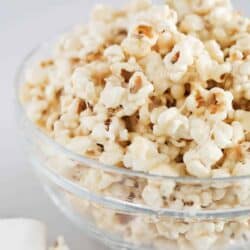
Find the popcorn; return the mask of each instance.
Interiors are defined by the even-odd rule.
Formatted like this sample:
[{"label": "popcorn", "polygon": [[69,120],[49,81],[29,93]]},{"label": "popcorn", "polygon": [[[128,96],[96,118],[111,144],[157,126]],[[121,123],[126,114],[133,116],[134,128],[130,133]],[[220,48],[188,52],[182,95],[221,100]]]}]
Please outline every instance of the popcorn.
[{"label": "popcorn", "polygon": [[169,88],[170,82],[166,79],[168,79],[166,70],[161,57],[158,53],[154,52],[150,52],[147,56],[142,59],[141,59],[140,63],[142,66],[148,79],[153,83],[154,88],[156,92],[160,94],[167,90],[168,86]]},{"label": "popcorn", "polygon": [[154,46],[156,43],[158,39],[158,34],[155,32],[153,27],[149,24],[141,22],[141,23],[135,25],[135,27],[132,26],[131,31],[130,29],[129,35],[132,37],[137,37],[141,40],[139,41],[144,41],[150,45],[150,46]]},{"label": "popcorn", "polygon": [[170,108],[160,114],[157,120],[157,124],[154,127],[153,131],[155,135],[160,136],[164,135],[172,137],[178,140],[178,139],[182,138],[187,139],[189,138],[189,131],[188,133],[189,128],[188,119],[184,116],[180,114],[176,108]]},{"label": "popcorn", "polygon": [[137,16],[135,16],[133,20],[137,23],[146,23],[152,26],[157,33],[160,33],[166,30],[168,30],[175,33],[176,29],[177,17],[176,12],[169,8],[168,5],[152,5],[152,7],[140,13],[140,11]]},{"label": "popcorn", "polygon": [[137,57],[140,58],[145,56],[150,52],[151,48],[151,44],[144,40],[140,40],[135,37],[127,37],[124,41],[123,39],[122,45],[121,45],[124,51],[131,56]]},{"label": "popcorn", "polygon": [[223,63],[224,59],[224,54],[220,47],[220,45],[214,40],[210,40],[205,43],[205,46],[211,57],[211,58],[219,63]]},{"label": "popcorn", "polygon": [[197,144],[202,144],[204,143],[209,139],[210,135],[210,129],[211,131],[209,124],[207,123],[203,120],[199,118],[193,117],[191,117],[190,120],[190,134],[192,139],[194,139]]},{"label": "popcorn", "polygon": [[76,137],[69,142],[67,146],[68,149],[79,154],[83,155],[88,151],[94,148],[95,146],[94,142],[88,137],[84,136],[86,137]]},{"label": "popcorn", "polygon": [[44,111],[48,108],[48,103],[44,100],[33,100],[27,107],[27,116],[34,122],[38,122],[42,119],[42,115]]},{"label": "popcorn", "polygon": [[146,204],[152,207],[154,207],[158,208],[163,206],[163,200],[160,193],[158,188],[152,185],[149,185],[145,187],[143,191],[142,196]]},{"label": "popcorn", "polygon": [[219,148],[213,141],[207,141],[206,143],[194,149],[192,149],[184,154],[184,158],[183,158],[185,165],[186,163],[187,170],[190,174],[199,177],[209,177],[211,173],[211,168],[223,155],[222,151]]},{"label": "popcorn", "polygon": [[84,57],[92,53],[94,53],[98,52],[99,48],[104,44],[104,39],[99,35],[90,33],[89,35],[83,35],[80,37],[80,41],[81,41],[82,48],[79,53],[80,57]]},{"label": "popcorn", "polygon": [[223,148],[221,149],[229,147],[232,145],[233,131],[233,127],[223,122],[219,122],[217,123],[216,123],[213,129],[213,134],[214,140],[218,147]]},{"label": "popcorn", "polygon": [[172,51],[168,54],[166,56],[164,59],[164,63],[166,67],[167,73],[168,71],[168,76],[172,81],[177,82],[181,80],[187,72],[189,68],[194,62],[195,56],[196,56],[200,53],[203,48],[203,44],[197,39],[191,36],[186,36],[181,42],[176,44]]},{"label": "popcorn", "polygon": [[125,59],[125,55],[124,54],[121,47],[117,45],[115,45],[108,47],[104,52],[104,56],[108,58],[108,60],[112,63],[120,62],[124,60]]},{"label": "popcorn", "polygon": [[100,102],[105,105],[106,108],[116,108],[124,101],[122,101],[126,94],[126,90],[123,88],[119,86],[113,86],[112,83],[107,83],[104,89],[101,94],[100,98]]},{"label": "popcorn", "polygon": [[103,164],[115,165],[121,162],[122,162],[123,158],[123,152],[122,148],[118,145],[114,143],[109,142],[108,144],[105,144],[104,151],[101,155],[100,158],[100,162],[105,163]]},{"label": "popcorn", "polygon": [[200,17],[196,15],[192,14],[190,15],[186,15],[183,20],[180,28],[183,32],[188,33],[192,33],[193,30],[195,32],[203,30],[205,25],[201,17]]},{"label": "popcorn", "polygon": [[233,170],[235,176],[248,176],[250,175],[249,164],[249,159],[246,159],[248,160],[244,163],[240,163],[236,164],[236,165]]},{"label": "popcorn", "polygon": [[27,82],[32,84],[39,85],[45,84],[48,78],[48,74],[47,69],[42,68],[40,65],[36,65],[31,68],[27,70],[25,77]]},{"label": "popcorn", "polygon": [[[196,154],[194,152],[190,152],[191,155],[190,156],[187,152],[184,157],[184,161],[186,165],[188,173],[194,176],[202,178],[203,177],[209,177],[210,175],[210,169],[205,166],[200,160],[196,160],[194,155]],[[196,157],[198,158],[197,155]],[[193,157],[195,158],[192,158]]]},{"label": "popcorn", "polygon": [[138,137],[135,137],[131,145],[128,147],[128,151],[124,157],[124,163],[126,167],[131,168],[134,170],[138,171],[142,171],[149,170],[153,168],[158,164],[166,160],[166,156],[159,153],[155,144],[152,142],[142,137],[136,136]]},{"label": "popcorn", "polygon": [[106,128],[104,124],[100,123],[101,124],[96,124],[93,129],[91,134],[92,138],[99,142],[102,142],[100,143],[104,142],[107,136],[107,133]]},{"label": "popcorn", "polygon": [[111,121],[109,125],[108,132],[108,137],[113,141],[117,140],[115,139],[121,139],[119,140],[124,141],[128,140],[128,131],[125,127],[124,121],[123,123],[119,118],[114,117]]},{"label": "popcorn", "polygon": [[250,112],[242,110],[237,110],[235,113],[235,117],[236,119],[242,126],[245,131],[250,132]]},{"label": "popcorn", "polygon": [[[196,212],[229,209],[249,206],[250,189],[249,181],[245,180],[241,182],[217,181],[217,179],[249,175],[250,143],[250,52],[249,20],[233,10],[229,0],[166,0],[167,5],[155,5],[147,0],[135,0],[120,10],[102,5],[96,7],[88,24],[77,28],[63,37],[57,44],[53,56],[36,64],[28,70],[21,92],[21,98],[28,116],[40,129],[54,140],[73,152],[111,166],[114,172],[110,173],[107,169],[95,168],[67,159],[49,148],[43,146],[43,142],[35,142],[46,158],[45,165],[71,181],[98,195],[149,208],[174,210],[188,212],[192,218],[177,219],[162,215],[158,218],[150,215],[124,214],[75,197],[71,194],[65,195],[74,209],[89,214],[99,228],[121,235],[126,241],[138,244],[142,243],[163,248],[190,250],[211,249],[223,249],[228,242],[243,238],[250,229],[249,221],[237,218],[196,220]],[[128,176],[115,173],[116,168],[129,171]],[[145,177],[133,175],[132,171],[140,171]],[[201,181],[197,178],[211,178],[211,182]]]},{"label": "popcorn", "polygon": [[175,85],[171,86],[171,95],[172,95],[174,99],[178,100],[182,100],[185,94],[185,87],[182,85]]},{"label": "popcorn", "polygon": [[214,236],[208,235],[210,236],[201,236],[197,238],[195,239],[197,240],[192,241],[192,244],[195,249],[199,249],[201,246],[204,250],[208,250],[211,249],[211,246],[212,248],[215,242],[216,242],[217,238],[218,237]]},{"label": "popcorn", "polygon": [[199,157],[202,162],[207,166],[211,166],[217,162],[223,155],[222,151],[219,148],[213,141],[207,141],[206,143],[201,146],[198,150]]},{"label": "popcorn", "polygon": [[67,246],[63,237],[58,237],[58,238],[53,247],[49,248],[49,250],[69,250],[69,247]]},{"label": "popcorn", "polygon": [[80,69],[76,69],[72,76],[72,81],[74,92],[76,95],[76,96],[85,100],[92,104],[95,103],[96,99],[96,91],[93,83],[90,78],[89,80],[88,71],[87,73],[85,69],[78,68]]},{"label": "popcorn", "polygon": [[140,107],[146,103],[148,98],[154,90],[153,86],[146,78],[143,74],[139,72],[135,72],[131,78],[130,79],[128,85],[129,90],[126,97],[123,101],[121,105],[124,109],[119,112],[118,111],[119,116],[129,116],[135,113]]},{"label": "popcorn", "polygon": [[135,13],[139,11],[145,10],[151,7],[152,5],[152,4],[150,0],[134,0],[136,1],[132,1],[128,3],[127,10],[130,12],[135,12]]},{"label": "popcorn", "polygon": [[186,105],[189,110],[193,112],[198,114],[202,111],[207,119],[211,120],[222,120],[226,119],[228,115],[233,108],[232,107],[232,103],[233,97],[231,93],[220,88],[216,87],[208,91],[206,90],[201,88],[195,92],[186,99]]},{"label": "popcorn", "polygon": [[233,130],[233,136],[232,140],[234,144],[236,144],[243,140],[244,140],[245,135],[244,134],[243,128],[241,124],[242,123],[240,123],[236,121],[235,120],[232,124]]}]

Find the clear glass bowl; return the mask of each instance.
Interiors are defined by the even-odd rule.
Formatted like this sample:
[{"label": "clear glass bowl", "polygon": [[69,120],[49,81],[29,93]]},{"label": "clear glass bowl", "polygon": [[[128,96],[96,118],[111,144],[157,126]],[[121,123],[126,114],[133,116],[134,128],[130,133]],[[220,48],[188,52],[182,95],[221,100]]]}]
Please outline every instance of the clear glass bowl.
[{"label": "clear glass bowl", "polygon": [[[161,176],[132,171],[127,169],[104,165],[98,162],[73,153],[55,142],[40,131],[26,116],[25,111],[19,101],[19,93],[20,87],[24,82],[25,69],[31,64],[50,55],[55,39],[53,39],[33,50],[25,59],[18,72],[15,84],[17,99],[17,117],[24,140],[24,147],[31,162],[47,193],[62,212],[85,232],[113,249],[192,250],[217,250],[230,249],[235,250],[250,249],[250,176],[228,178],[202,179],[188,177],[184,178],[178,178],[167,176]],[[148,182],[158,186],[163,185],[169,189],[168,197],[162,197],[163,206],[159,208],[153,204],[149,206],[144,203],[141,194]]]}]

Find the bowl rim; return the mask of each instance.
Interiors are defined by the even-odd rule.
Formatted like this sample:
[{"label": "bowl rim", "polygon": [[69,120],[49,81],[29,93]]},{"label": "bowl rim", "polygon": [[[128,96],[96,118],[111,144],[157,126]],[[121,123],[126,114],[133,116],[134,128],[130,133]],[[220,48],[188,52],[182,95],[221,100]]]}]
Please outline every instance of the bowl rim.
[{"label": "bowl rim", "polygon": [[126,168],[120,168],[116,166],[104,164],[98,161],[81,155],[69,150],[64,146],[55,141],[49,136],[47,135],[37,126],[29,119],[26,113],[25,108],[20,99],[20,86],[26,83],[21,79],[27,69],[27,65],[29,65],[29,61],[39,52],[46,48],[51,48],[50,44],[52,40],[58,39],[58,36],[56,36],[46,42],[42,42],[37,46],[32,49],[24,58],[21,62],[15,74],[14,82],[15,100],[14,100],[17,112],[29,129],[39,140],[43,141],[47,144],[68,157],[73,160],[77,161],[90,167],[113,173],[129,176],[137,177],[146,178],[154,180],[160,180],[173,181],[181,183],[189,183],[196,184],[235,182],[243,180],[250,180],[250,175],[238,176],[221,177],[211,178],[212,177],[201,178],[189,176],[164,176],[156,174],[149,173],[141,171],[137,171]]}]

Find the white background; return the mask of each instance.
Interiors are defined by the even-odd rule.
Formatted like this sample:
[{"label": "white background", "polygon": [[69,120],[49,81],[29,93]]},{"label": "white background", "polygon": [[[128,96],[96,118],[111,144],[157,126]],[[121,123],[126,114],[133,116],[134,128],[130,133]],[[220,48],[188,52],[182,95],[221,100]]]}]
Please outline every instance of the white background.
[{"label": "white background", "polygon": [[[28,52],[32,48],[42,41],[63,29],[77,23],[82,23],[86,20],[88,11],[94,2],[104,2],[103,0],[96,1],[86,0],[40,0],[0,0],[0,218],[11,217],[29,217],[39,219],[45,222],[49,228],[49,240],[55,239],[58,234],[64,235],[70,245],[72,250],[102,250],[104,247],[88,239],[61,214],[58,212],[56,208],[47,197],[32,173],[18,142],[17,123],[14,119],[14,98],[13,81],[16,70],[22,59]],[[236,5],[246,13],[250,13],[250,3],[246,0],[235,0]],[[118,4],[125,1],[113,0],[114,3]],[[113,2],[106,0],[105,2]]]}]

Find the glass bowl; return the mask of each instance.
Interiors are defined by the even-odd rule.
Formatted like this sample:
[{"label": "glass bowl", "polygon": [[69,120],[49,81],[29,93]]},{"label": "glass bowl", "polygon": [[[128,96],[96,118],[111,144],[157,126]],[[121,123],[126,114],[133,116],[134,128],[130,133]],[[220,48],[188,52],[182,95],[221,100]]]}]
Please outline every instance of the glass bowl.
[{"label": "glass bowl", "polygon": [[[42,44],[30,52],[19,69],[15,83],[17,102],[17,114],[19,126],[24,139],[24,148],[30,161],[42,184],[50,197],[56,205],[72,222],[80,227],[82,231],[102,242],[113,249],[174,250],[236,250],[250,249],[250,176],[243,176],[227,178],[202,179],[187,177],[183,178],[144,173],[102,164],[97,161],[76,154],[68,150],[54,141],[37,128],[27,117],[24,109],[19,100],[19,90],[24,81],[24,74],[29,65],[39,60],[49,56],[56,38]],[[164,187],[167,191],[166,196],[159,197],[151,190],[147,190],[151,196],[151,204],[147,205],[142,198],[142,194],[150,184],[157,187]]]},{"label": "glass bowl", "polygon": [[[21,66],[17,75],[15,88],[17,93],[17,110],[18,122],[24,139],[24,148],[36,172],[48,194],[60,210],[85,232],[106,244],[113,249],[152,249],[187,250],[192,249],[196,250],[203,249],[250,249],[250,176],[243,176],[229,178],[201,179],[188,177],[182,178],[178,177],[162,176],[133,171],[112,166],[104,165],[98,162],[73,153],[56,143],[37,128],[26,116],[24,108],[18,100],[20,86],[24,83],[24,74],[27,67],[34,62],[49,55],[55,39],[43,44],[32,51],[26,58]],[[149,206],[144,203],[141,195],[148,182],[158,186],[165,185],[169,190],[169,197],[162,197],[162,208],[157,207],[157,197],[153,198],[156,203]]]}]

